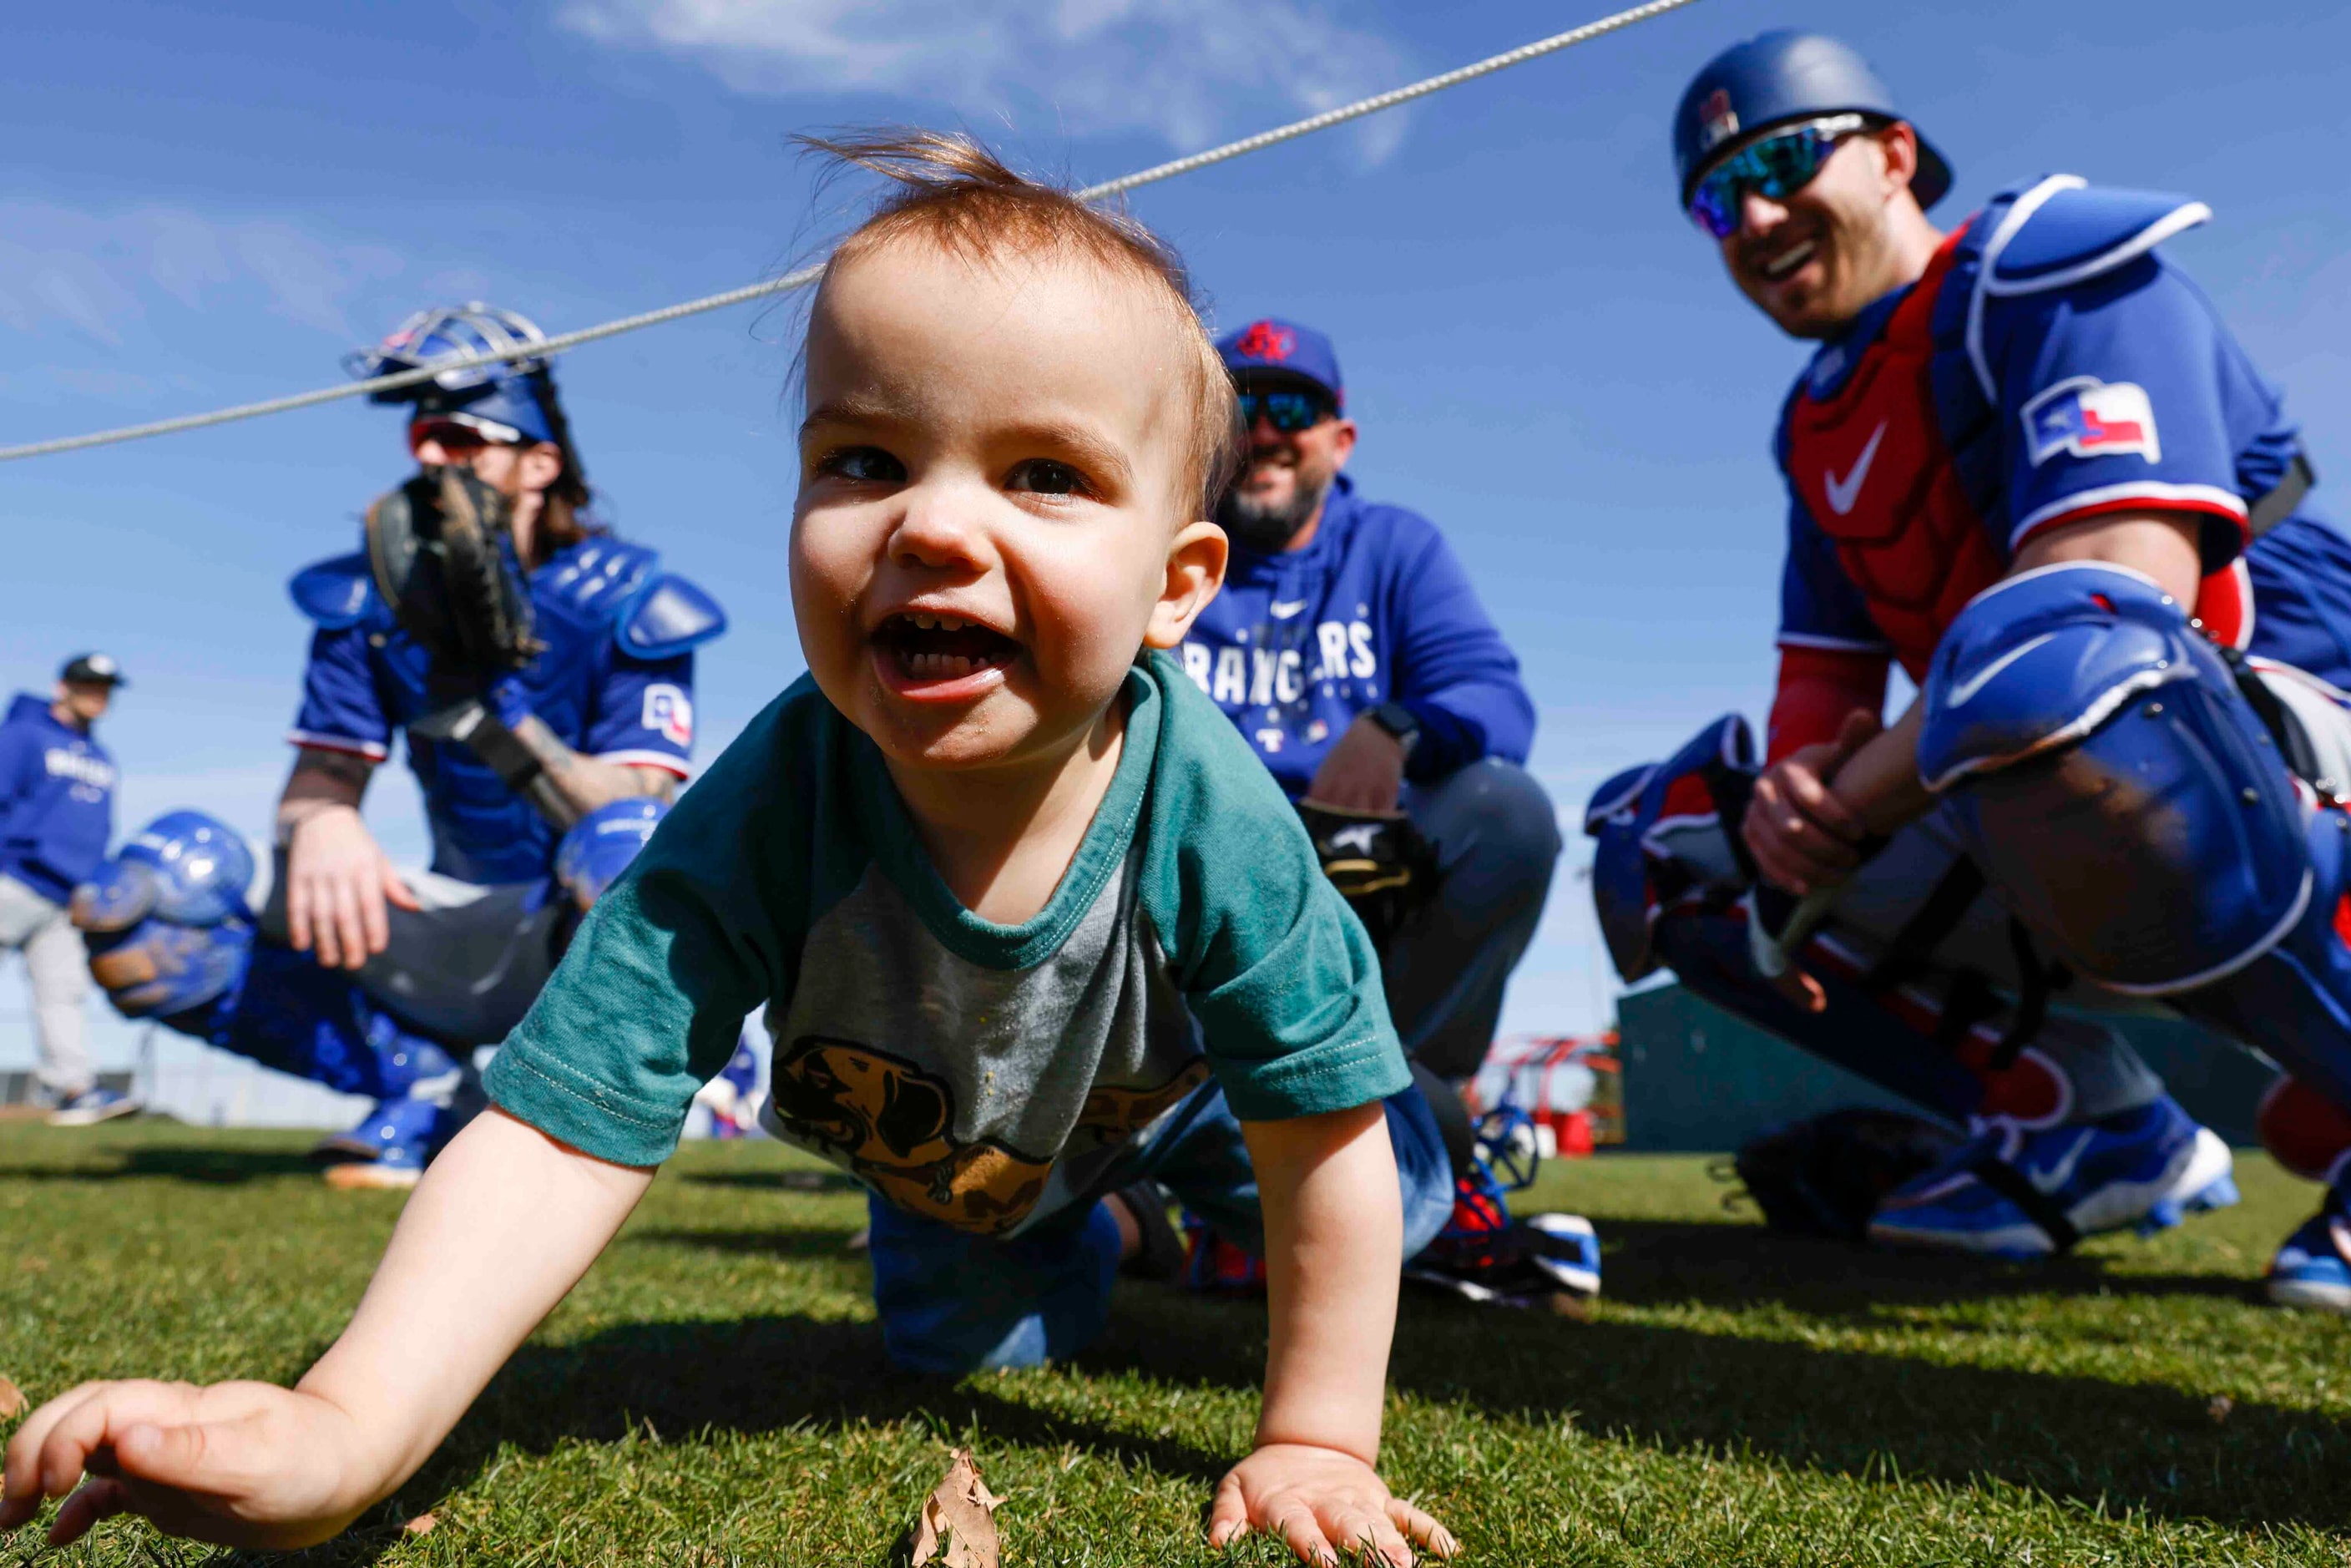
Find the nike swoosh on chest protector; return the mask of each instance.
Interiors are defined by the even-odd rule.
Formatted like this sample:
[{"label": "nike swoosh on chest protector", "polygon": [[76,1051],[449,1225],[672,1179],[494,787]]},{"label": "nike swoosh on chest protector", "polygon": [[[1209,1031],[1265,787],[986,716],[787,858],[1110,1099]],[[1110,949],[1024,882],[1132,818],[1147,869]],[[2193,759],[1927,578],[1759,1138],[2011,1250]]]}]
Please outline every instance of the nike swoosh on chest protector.
[{"label": "nike swoosh on chest protector", "polygon": [[1832,471],[1824,471],[1825,490],[1832,509],[1840,517],[1850,514],[1888,426],[1888,422],[1881,420],[1847,475],[1842,480]]}]

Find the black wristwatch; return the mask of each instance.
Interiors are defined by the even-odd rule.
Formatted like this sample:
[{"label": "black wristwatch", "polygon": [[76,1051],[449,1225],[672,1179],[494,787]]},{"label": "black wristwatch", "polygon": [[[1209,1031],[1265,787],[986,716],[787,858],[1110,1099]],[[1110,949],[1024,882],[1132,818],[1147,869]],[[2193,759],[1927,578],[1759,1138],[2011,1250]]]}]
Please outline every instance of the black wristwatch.
[{"label": "black wristwatch", "polygon": [[1400,702],[1386,701],[1366,710],[1363,716],[1398,742],[1405,758],[1409,758],[1420,737],[1421,726],[1415,715]]}]

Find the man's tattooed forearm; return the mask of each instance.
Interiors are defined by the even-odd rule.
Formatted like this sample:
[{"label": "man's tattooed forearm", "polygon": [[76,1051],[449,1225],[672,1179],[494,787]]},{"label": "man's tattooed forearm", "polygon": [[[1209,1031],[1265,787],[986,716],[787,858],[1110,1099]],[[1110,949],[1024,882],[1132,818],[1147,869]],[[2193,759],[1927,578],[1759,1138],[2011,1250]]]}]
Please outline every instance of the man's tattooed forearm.
[{"label": "man's tattooed forearm", "polygon": [[674,798],[675,779],[655,768],[600,761],[584,756],[558,739],[548,727],[535,716],[526,719],[515,733],[539,764],[545,777],[568,803],[582,813],[618,800],[643,797],[669,800]]}]

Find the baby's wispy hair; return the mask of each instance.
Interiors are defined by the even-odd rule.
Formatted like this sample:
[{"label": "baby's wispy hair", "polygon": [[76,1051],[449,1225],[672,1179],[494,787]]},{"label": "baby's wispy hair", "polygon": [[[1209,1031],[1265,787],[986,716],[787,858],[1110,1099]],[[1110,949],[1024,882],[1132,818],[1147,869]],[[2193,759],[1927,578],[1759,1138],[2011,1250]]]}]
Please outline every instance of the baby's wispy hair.
[{"label": "baby's wispy hair", "polygon": [[891,182],[869,214],[832,250],[832,267],[893,244],[915,240],[963,259],[984,261],[1009,256],[1074,255],[1146,285],[1182,331],[1190,352],[1178,369],[1189,413],[1185,438],[1185,500],[1199,507],[1194,517],[1210,517],[1238,462],[1240,429],[1230,380],[1203,323],[1187,270],[1176,250],[1130,214],[1089,204],[1065,187],[1024,176],[967,135],[911,129],[885,129],[798,139],[802,147],[832,162],[837,170],[864,169]]}]

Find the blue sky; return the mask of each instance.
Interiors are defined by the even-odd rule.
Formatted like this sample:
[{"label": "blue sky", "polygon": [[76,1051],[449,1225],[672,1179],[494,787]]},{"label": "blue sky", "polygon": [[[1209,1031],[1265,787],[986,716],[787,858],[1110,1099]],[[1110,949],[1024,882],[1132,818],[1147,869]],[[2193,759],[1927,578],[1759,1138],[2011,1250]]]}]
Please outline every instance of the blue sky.
[{"label": "blue sky", "polygon": [[[1682,12],[1381,119],[1139,193],[1134,210],[1183,247],[1224,325],[1280,311],[1336,337],[1364,436],[1353,470],[1369,494],[1419,507],[1445,527],[1525,663],[1543,719],[1534,763],[1570,821],[1606,773],[1660,753],[1725,708],[1758,713],[1768,687],[1781,509],[1765,442],[1776,402],[1802,355],[1737,298],[1672,201],[1666,118],[1687,75],[1722,44],[1779,24],[1837,31],[1867,53],[1959,171],[1949,221],[2008,183],[2053,170],[2200,196],[2218,222],[2171,244],[2290,397],[2323,475],[2351,471],[2351,215],[2343,204],[2351,13],[2331,4],[1909,6],[1706,0]],[[969,127],[1032,167],[1097,180],[1587,21],[1607,2],[1456,5],[1269,0],[410,0],[397,6],[215,0],[203,7],[85,0],[13,35],[0,86],[0,443],[71,433],[327,383],[340,356],[425,301],[486,296],[559,330],[782,271],[840,226],[841,193],[816,206],[792,131],[886,121]],[[358,511],[403,468],[395,414],[349,402],[242,426],[0,467],[0,683],[45,688],[62,653],[93,644],[115,652],[136,680],[104,733],[127,769],[121,825],[191,803],[261,833],[280,781],[305,632],[282,591],[297,565],[350,547]],[[580,350],[559,371],[590,471],[620,526],[722,594],[736,622],[701,669],[705,759],[801,668],[784,581],[793,313],[755,307]],[[1589,1028],[1607,1004],[1574,844],[1505,1022],[1526,1031]],[[370,811],[395,854],[422,856],[412,785],[385,776]],[[0,979],[0,1064],[27,1056],[15,974]]]}]

